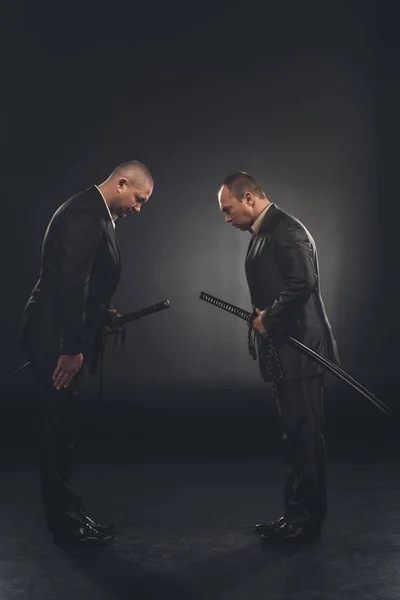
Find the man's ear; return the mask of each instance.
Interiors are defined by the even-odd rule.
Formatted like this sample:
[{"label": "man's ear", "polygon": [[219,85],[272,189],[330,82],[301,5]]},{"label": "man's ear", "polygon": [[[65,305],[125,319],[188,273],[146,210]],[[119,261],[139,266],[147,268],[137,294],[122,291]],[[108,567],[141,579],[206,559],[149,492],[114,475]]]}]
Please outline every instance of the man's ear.
[{"label": "man's ear", "polygon": [[253,206],[255,200],[253,194],[249,193],[251,192],[246,192],[245,195],[245,199],[246,203],[250,206]]},{"label": "man's ear", "polygon": [[120,178],[117,183],[117,191],[119,191],[123,189],[125,187],[127,183],[127,179],[125,178]]}]

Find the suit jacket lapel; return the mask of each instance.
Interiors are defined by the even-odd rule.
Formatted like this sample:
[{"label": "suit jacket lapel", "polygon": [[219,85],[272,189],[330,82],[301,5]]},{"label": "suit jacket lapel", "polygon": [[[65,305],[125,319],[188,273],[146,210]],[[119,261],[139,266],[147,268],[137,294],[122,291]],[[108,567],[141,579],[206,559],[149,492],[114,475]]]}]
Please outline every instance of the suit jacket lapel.
[{"label": "suit jacket lapel", "polygon": [[273,202],[271,206],[267,211],[263,220],[260,228],[257,234],[253,234],[251,239],[249,245],[246,256],[245,263],[245,268],[246,276],[248,283],[250,291],[252,290],[253,279],[254,273],[254,264],[255,260],[261,240],[263,239],[273,217],[277,210],[276,206]]},{"label": "suit jacket lapel", "polygon": [[257,236],[257,234],[253,233],[250,240],[247,251],[246,256],[246,261],[249,256],[253,247],[255,240]]},{"label": "suit jacket lapel", "polygon": [[106,229],[109,242],[114,253],[115,254],[116,262],[118,266],[118,270],[120,271],[121,267],[121,259],[118,242],[114,227],[110,220],[107,223]]},{"label": "suit jacket lapel", "polygon": [[99,190],[95,186],[91,186],[86,192],[88,201],[90,202],[93,212],[97,213],[103,218],[106,224],[106,229],[108,240],[115,257],[119,273],[121,268],[121,258],[117,238],[113,224],[110,219],[110,216],[103,198]]},{"label": "suit jacket lapel", "polygon": [[246,276],[248,283],[249,288],[251,291],[252,275],[252,270],[253,262],[250,258],[252,254],[252,252],[257,235],[253,233],[249,243],[246,255],[245,262],[245,270]]},{"label": "suit jacket lapel", "polygon": [[253,236],[250,242],[245,262],[245,270],[249,288],[251,292],[253,286],[254,272],[255,260],[259,246],[260,241],[263,236],[260,230],[257,234],[253,234]]}]

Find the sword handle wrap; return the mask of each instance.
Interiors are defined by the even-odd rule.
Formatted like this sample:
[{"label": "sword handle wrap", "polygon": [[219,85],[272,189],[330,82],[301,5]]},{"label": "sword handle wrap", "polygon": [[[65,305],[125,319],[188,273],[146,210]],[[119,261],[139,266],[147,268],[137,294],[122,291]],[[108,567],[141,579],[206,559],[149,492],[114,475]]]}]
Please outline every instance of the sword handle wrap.
[{"label": "sword handle wrap", "polygon": [[199,296],[200,299],[218,307],[244,320],[249,322],[253,318],[253,314],[232,304],[230,304],[204,292],[201,292]]}]

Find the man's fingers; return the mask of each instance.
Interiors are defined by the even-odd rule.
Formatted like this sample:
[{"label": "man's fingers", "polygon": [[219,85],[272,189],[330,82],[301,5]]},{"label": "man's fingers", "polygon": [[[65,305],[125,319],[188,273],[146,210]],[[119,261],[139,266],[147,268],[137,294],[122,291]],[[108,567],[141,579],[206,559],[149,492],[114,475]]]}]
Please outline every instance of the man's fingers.
[{"label": "man's fingers", "polygon": [[57,389],[60,389],[64,384],[68,377],[68,373],[63,372],[63,373],[58,379],[56,382],[56,385]]},{"label": "man's fingers", "polygon": [[71,374],[69,373],[64,373],[64,375],[57,386],[56,385],[57,389],[60,389],[69,385],[69,382],[71,378]]},{"label": "man's fingers", "polygon": [[71,373],[68,381],[66,385],[64,385],[64,387],[68,387],[73,379],[74,377],[78,375],[79,369],[77,369],[77,370]]},{"label": "man's fingers", "polygon": [[54,383],[56,386],[60,380],[63,378],[64,374],[64,371],[60,369],[57,369],[53,377]]},{"label": "man's fingers", "polygon": [[54,386],[58,389],[61,387],[62,383],[65,378],[66,374],[64,371],[61,371],[58,375],[54,382]]},{"label": "man's fingers", "polygon": [[58,387],[56,388],[59,390],[63,388],[64,388],[68,387],[69,381],[69,375],[66,375],[60,383]]},{"label": "man's fingers", "polygon": [[58,389],[64,388],[68,387],[70,382],[75,375],[76,375],[77,371],[68,372],[64,371],[61,371],[59,376],[57,378],[54,383],[54,386]]},{"label": "man's fingers", "polygon": [[62,355],[59,359],[57,365],[53,374],[53,382],[54,386],[59,390],[63,387],[68,387],[71,380],[81,368],[83,360],[82,354],[72,356]]},{"label": "man's fingers", "polygon": [[64,389],[65,388],[68,388],[75,374],[76,373],[72,373],[71,375],[70,373],[66,380],[63,384]]}]

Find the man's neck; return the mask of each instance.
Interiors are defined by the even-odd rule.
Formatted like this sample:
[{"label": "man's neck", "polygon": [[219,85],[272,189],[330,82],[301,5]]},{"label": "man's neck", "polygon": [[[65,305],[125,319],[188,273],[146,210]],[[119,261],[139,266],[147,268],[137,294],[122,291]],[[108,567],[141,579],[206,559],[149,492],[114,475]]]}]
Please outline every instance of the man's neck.
[{"label": "man's neck", "polygon": [[256,211],[254,213],[254,218],[253,223],[257,220],[261,213],[271,205],[271,202],[268,201],[261,204],[261,205],[257,207]]},{"label": "man's neck", "polygon": [[250,229],[251,232],[257,234],[261,226],[261,224],[264,218],[265,214],[270,207],[271,206],[271,202],[267,201],[268,202],[263,202],[261,206],[256,208],[258,209],[255,212],[256,215],[253,221],[252,227]]}]

